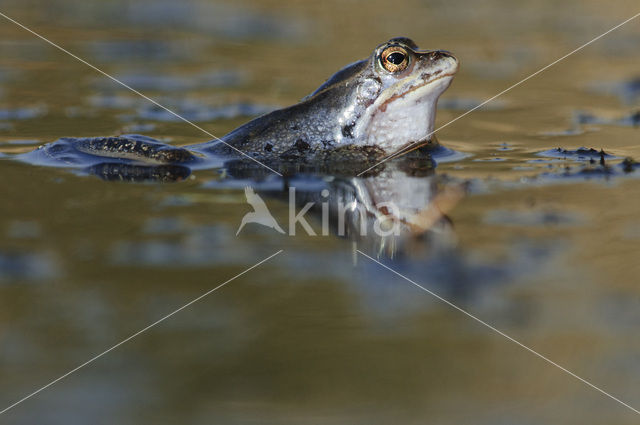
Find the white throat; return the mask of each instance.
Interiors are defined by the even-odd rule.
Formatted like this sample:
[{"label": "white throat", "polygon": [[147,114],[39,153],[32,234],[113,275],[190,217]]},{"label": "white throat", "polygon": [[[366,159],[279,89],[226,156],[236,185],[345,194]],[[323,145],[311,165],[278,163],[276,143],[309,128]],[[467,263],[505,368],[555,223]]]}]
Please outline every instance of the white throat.
[{"label": "white throat", "polygon": [[392,153],[403,147],[409,143],[423,141],[430,137],[434,129],[438,97],[444,92],[451,82],[452,77],[446,77],[437,80],[399,96],[387,95],[379,96],[367,112],[366,117],[360,121],[356,130],[365,144],[378,146],[388,153]]}]

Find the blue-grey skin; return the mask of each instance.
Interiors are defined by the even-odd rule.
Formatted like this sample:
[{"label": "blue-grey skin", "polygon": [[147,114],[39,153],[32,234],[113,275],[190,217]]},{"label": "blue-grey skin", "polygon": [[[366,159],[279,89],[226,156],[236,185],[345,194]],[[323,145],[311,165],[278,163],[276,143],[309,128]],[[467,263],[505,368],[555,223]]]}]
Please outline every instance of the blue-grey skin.
[{"label": "blue-grey skin", "polygon": [[[420,51],[412,40],[405,38],[395,38],[377,47],[369,58],[354,63],[339,71],[300,103],[259,117],[221,138],[225,143],[215,141],[190,147],[198,152],[229,155],[237,154],[228,144],[256,158],[276,158],[285,159],[298,157],[311,158],[343,153],[347,155],[355,150],[379,157],[392,154],[412,143],[418,145],[430,142],[437,99],[448,86],[458,68],[458,60],[449,53],[442,51]],[[381,62],[381,56],[388,48],[396,48],[407,53],[408,65],[403,71],[389,72]],[[384,116],[394,103],[411,102],[402,112],[399,120],[397,112],[389,122],[384,122]],[[370,135],[373,120],[377,125],[375,130],[381,134]],[[413,129],[406,129],[415,121],[425,123]],[[423,101],[425,106],[414,107]],[[407,100],[413,93],[418,96]]]},{"label": "blue-grey skin", "polygon": [[66,138],[41,148],[41,152],[51,158],[70,158],[63,150],[72,149],[95,156],[155,163],[189,164],[210,155],[243,158],[241,152],[262,161],[303,159],[307,160],[320,159],[336,161],[373,160],[393,154],[409,146],[416,147],[435,142],[432,134],[438,97],[449,85],[458,68],[458,60],[446,51],[420,51],[414,42],[406,38],[395,38],[377,47],[369,58],[351,64],[336,73],[314,92],[295,105],[260,116],[216,140],[183,148],[170,146],[144,136],[101,137],[76,139]]}]

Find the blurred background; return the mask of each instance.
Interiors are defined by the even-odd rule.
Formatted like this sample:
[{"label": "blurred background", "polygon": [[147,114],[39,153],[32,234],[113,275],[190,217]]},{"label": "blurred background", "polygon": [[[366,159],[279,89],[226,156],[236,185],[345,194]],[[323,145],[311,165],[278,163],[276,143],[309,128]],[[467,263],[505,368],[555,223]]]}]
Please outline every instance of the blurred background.
[{"label": "blurred background", "polygon": [[[354,259],[352,242],[339,237],[284,237],[256,227],[234,236],[241,216],[248,211],[241,183],[224,185],[220,170],[201,170],[177,184],[134,184],[107,182],[63,169],[37,167],[12,161],[10,157],[61,137],[139,133],[179,145],[208,141],[208,137],[0,16],[0,382],[0,410],[279,249],[285,253],[3,415],[3,424],[157,423],[288,424],[314,423],[637,424],[637,415],[361,257]],[[444,243],[421,242],[390,259],[388,264],[635,407],[640,406],[640,289],[638,285],[640,232],[638,171],[623,173],[622,158],[640,158],[638,130],[640,103],[640,20],[633,21],[437,134],[443,145],[469,155],[463,160],[437,165],[440,178],[468,182],[472,192],[449,214],[453,225]],[[421,48],[448,49],[461,60],[461,70],[439,104],[438,124],[443,124],[640,11],[637,1],[443,1],[439,0],[211,1],[1,0],[0,11],[219,136],[256,115],[297,102],[344,65],[368,56],[375,47],[393,36],[410,36]],[[607,151],[608,172],[564,151],[581,147]],[[287,203],[273,198],[267,203],[278,220],[287,221]]]}]

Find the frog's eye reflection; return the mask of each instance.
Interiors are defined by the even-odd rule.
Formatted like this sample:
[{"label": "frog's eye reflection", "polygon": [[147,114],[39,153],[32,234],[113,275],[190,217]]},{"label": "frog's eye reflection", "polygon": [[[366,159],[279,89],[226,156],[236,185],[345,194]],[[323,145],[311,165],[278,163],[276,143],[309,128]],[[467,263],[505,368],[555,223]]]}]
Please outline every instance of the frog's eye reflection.
[{"label": "frog's eye reflection", "polygon": [[409,61],[409,57],[407,51],[401,47],[397,46],[391,46],[384,50],[381,55],[380,60],[383,67],[388,71],[392,73],[403,71],[407,68]]}]

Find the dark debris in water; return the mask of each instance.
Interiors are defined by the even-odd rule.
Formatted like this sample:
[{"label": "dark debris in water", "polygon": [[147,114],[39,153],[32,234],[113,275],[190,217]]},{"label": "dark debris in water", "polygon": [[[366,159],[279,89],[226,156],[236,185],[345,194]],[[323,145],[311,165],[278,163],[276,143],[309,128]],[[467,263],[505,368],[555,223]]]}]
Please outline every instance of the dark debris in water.
[{"label": "dark debris in water", "polygon": [[572,160],[580,164],[576,166],[565,166],[562,172],[544,173],[538,176],[543,179],[551,178],[555,179],[560,178],[564,179],[568,178],[573,179],[609,178],[616,175],[627,174],[633,173],[640,168],[640,163],[629,157],[614,165],[610,164],[610,160],[621,159],[608,153],[603,150],[598,150],[591,148],[579,148],[575,150],[568,150],[561,148],[558,148],[547,151],[538,153],[539,156],[543,156],[560,159]]},{"label": "dark debris in water", "polygon": [[619,165],[624,173],[631,173],[635,171],[640,168],[640,163],[636,161],[629,157],[626,157]]},{"label": "dark debris in water", "polygon": [[574,150],[565,149],[558,146],[557,148],[537,153],[536,155],[545,157],[563,159],[567,159],[577,161],[589,161],[591,164],[598,160],[602,166],[606,159],[615,159],[616,157],[606,152],[602,149],[598,150],[593,148],[589,148],[581,147]]},{"label": "dark debris in water", "polygon": [[556,180],[560,179],[565,180],[580,180],[603,179],[608,179],[618,174],[616,168],[606,165],[593,165],[589,164],[587,165],[580,165],[575,167],[567,166],[560,172],[556,172],[544,173],[538,176],[539,179],[545,180],[549,179]]}]

